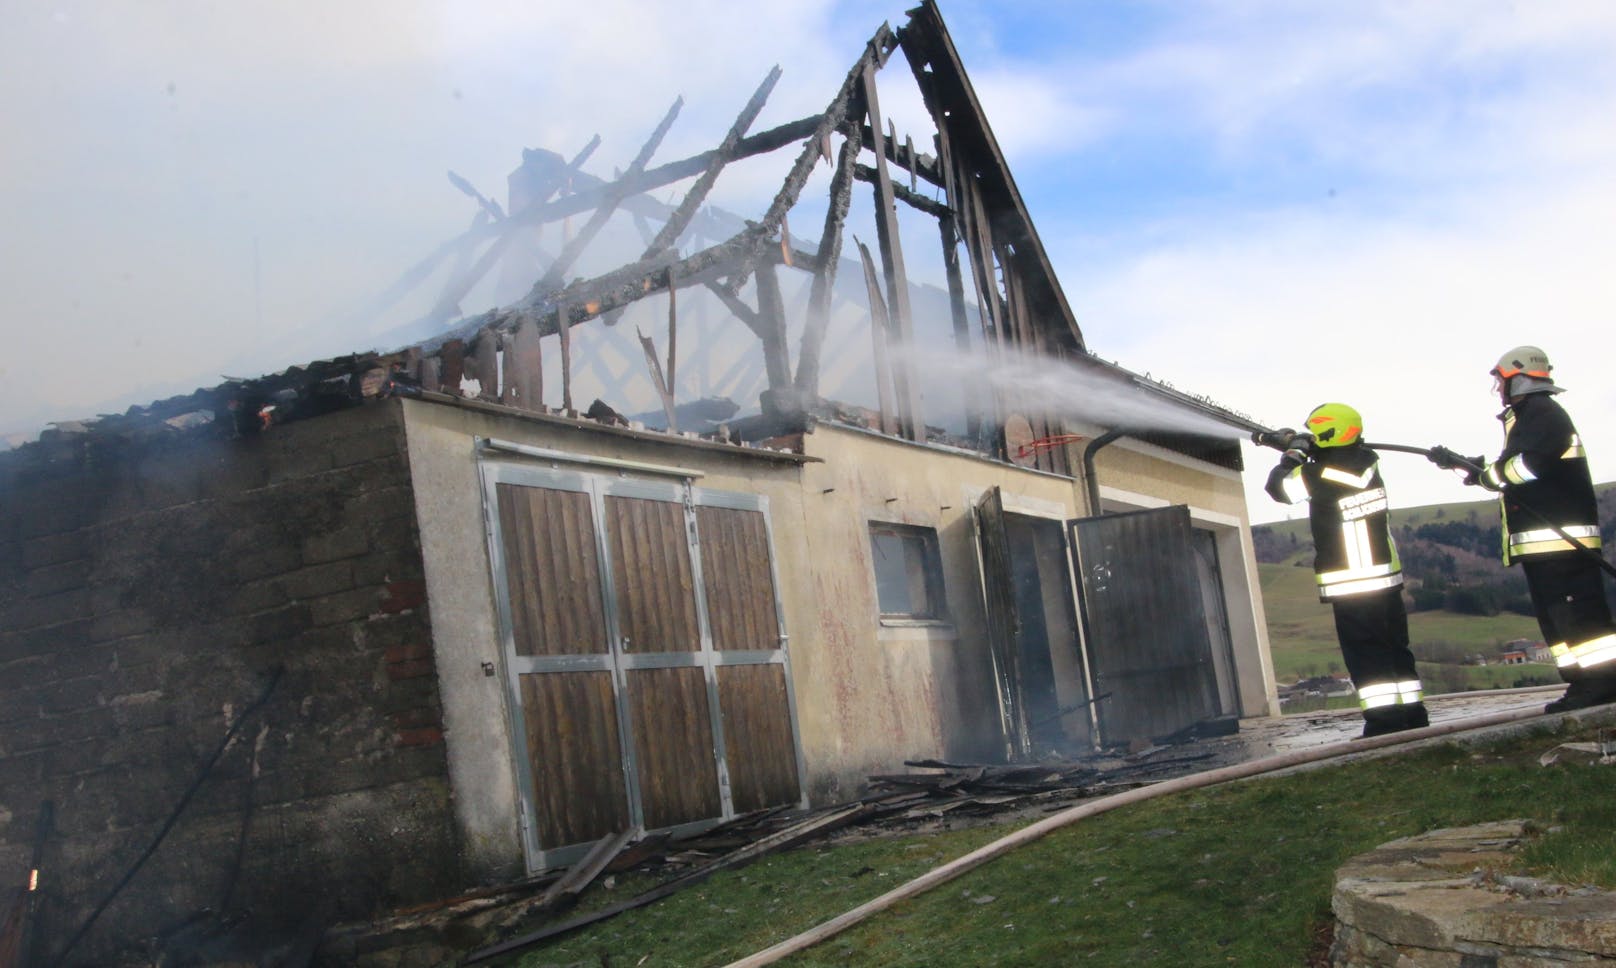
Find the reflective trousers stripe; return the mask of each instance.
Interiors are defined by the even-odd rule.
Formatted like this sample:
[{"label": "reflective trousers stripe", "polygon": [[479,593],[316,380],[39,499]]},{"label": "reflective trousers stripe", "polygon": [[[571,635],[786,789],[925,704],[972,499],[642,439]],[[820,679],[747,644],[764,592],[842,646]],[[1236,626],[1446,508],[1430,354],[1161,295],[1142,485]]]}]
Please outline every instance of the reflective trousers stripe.
[{"label": "reflective trousers stripe", "polygon": [[1358,689],[1360,707],[1366,710],[1401,704],[1421,703],[1423,696],[1422,683],[1418,680],[1375,683]]},{"label": "reflective trousers stripe", "polygon": [[1336,584],[1342,582],[1394,575],[1399,570],[1395,565],[1388,563],[1370,565],[1317,573],[1316,578],[1317,583],[1322,586]]},{"label": "reflective trousers stripe", "polygon": [[1584,668],[1600,665],[1616,660],[1616,634],[1606,634],[1568,648],[1568,655],[1574,664]]},{"label": "reflective trousers stripe", "polygon": [[1321,585],[1318,590],[1320,599],[1325,601],[1398,587],[1404,582],[1400,573],[1387,576],[1334,583],[1327,585]]}]

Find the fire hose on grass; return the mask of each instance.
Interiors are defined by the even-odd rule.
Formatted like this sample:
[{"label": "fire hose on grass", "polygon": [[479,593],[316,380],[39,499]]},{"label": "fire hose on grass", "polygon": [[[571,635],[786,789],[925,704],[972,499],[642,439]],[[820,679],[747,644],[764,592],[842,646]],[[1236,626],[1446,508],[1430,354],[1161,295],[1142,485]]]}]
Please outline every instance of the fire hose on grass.
[{"label": "fire hose on grass", "polygon": [[1510,723],[1544,715],[1535,708],[1470,718],[1371,738],[1363,738],[1277,755],[1170,780],[1082,803],[1018,830],[924,874],[872,900],[793,937],[729,964],[725,968],[754,968],[767,965],[812,946],[854,926],[889,907],[956,878],[1015,849],[1080,820],[1154,798],[1346,756],[1480,728]]}]

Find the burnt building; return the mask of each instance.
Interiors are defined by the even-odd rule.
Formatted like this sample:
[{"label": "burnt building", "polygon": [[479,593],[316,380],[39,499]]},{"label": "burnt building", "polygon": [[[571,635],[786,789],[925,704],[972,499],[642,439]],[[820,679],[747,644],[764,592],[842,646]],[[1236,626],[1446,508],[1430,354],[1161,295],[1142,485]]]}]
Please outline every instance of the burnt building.
[{"label": "burnt building", "polygon": [[[588,175],[590,153],[528,152],[502,207],[483,197],[430,309],[395,346],[208,389],[51,433],[0,458],[0,873],[44,863],[33,911],[35,951],[73,965],[227,936],[272,945],[316,944],[323,926],[555,868],[615,831],[692,831],[754,810],[835,803],[915,757],[1002,763],[1068,756],[1277,710],[1240,475],[1239,415],[1107,363],[1089,351],[936,8],[925,2],[900,29],[879,28],[820,114],[751,132],[780,74],[767,77],[714,150],[653,166],[677,102],[626,169],[610,180]],[[703,203],[728,166],[772,159],[784,172],[766,209],[738,219]],[[900,135],[881,115],[876,81],[917,87],[934,127]],[[610,233],[636,232],[638,258],[596,269],[588,258]],[[482,315],[459,311],[478,286],[524,287]],[[1083,386],[1084,408],[1052,398],[1037,371]]]}]

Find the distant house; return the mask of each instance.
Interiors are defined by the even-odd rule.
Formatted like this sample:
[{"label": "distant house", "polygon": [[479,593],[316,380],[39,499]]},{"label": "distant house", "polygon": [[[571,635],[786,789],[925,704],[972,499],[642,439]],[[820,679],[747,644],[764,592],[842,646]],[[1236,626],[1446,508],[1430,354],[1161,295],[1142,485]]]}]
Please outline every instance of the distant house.
[{"label": "distant house", "polygon": [[1522,650],[1510,650],[1502,653],[1499,658],[1499,663],[1505,665],[1524,664],[1530,661],[1528,654]]},{"label": "distant house", "polygon": [[1519,638],[1504,643],[1502,647],[1502,661],[1506,664],[1518,664],[1510,657],[1517,653],[1524,656],[1519,662],[1542,663],[1552,663],[1554,659],[1547,645],[1543,642],[1527,638]]},{"label": "distant house", "polygon": [[1320,676],[1302,679],[1291,685],[1278,687],[1278,694],[1281,704],[1300,698],[1329,698],[1353,695],[1355,691],[1350,679],[1333,676]]}]

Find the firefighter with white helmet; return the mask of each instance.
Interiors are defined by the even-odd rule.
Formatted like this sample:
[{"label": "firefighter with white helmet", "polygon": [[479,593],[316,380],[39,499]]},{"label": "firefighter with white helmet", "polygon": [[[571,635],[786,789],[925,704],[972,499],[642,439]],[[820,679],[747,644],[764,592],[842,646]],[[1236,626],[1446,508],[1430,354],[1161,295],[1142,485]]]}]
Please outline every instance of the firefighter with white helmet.
[{"label": "firefighter with white helmet", "polygon": [[1570,684],[1562,697],[1546,707],[1551,713],[1616,702],[1616,627],[1605,598],[1600,565],[1595,558],[1602,545],[1595,494],[1583,445],[1569,415],[1554,397],[1563,390],[1554,383],[1549,357],[1540,347],[1523,345],[1505,352],[1489,372],[1505,409],[1500,415],[1506,440],[1500,456],[1467,478],[1467,482],[1500,492],[1504,562],[1522,565],[1542,634],[1555,656],[1561,676]]},{"label": "firefighter with white helmet", "polygon": [[1396,547],[1389,529],[1387,496],[1378,466],[1378,454],[1363,444],[1363,420],[1355,409],[1343,403],[1325,403],[1309,413],[1306,433],[1294,435],[1267,481],[1268,494],[1284,504],[1310,500],[1310,524],[1315,547],[1314,567],[1320,600],[1332,604],[1339,645],[1362,710],[1366,737],[1426,726],[1429,722],[1415,660],[1409,645],[1408,622],[1402,595],[1403,578]]}]

